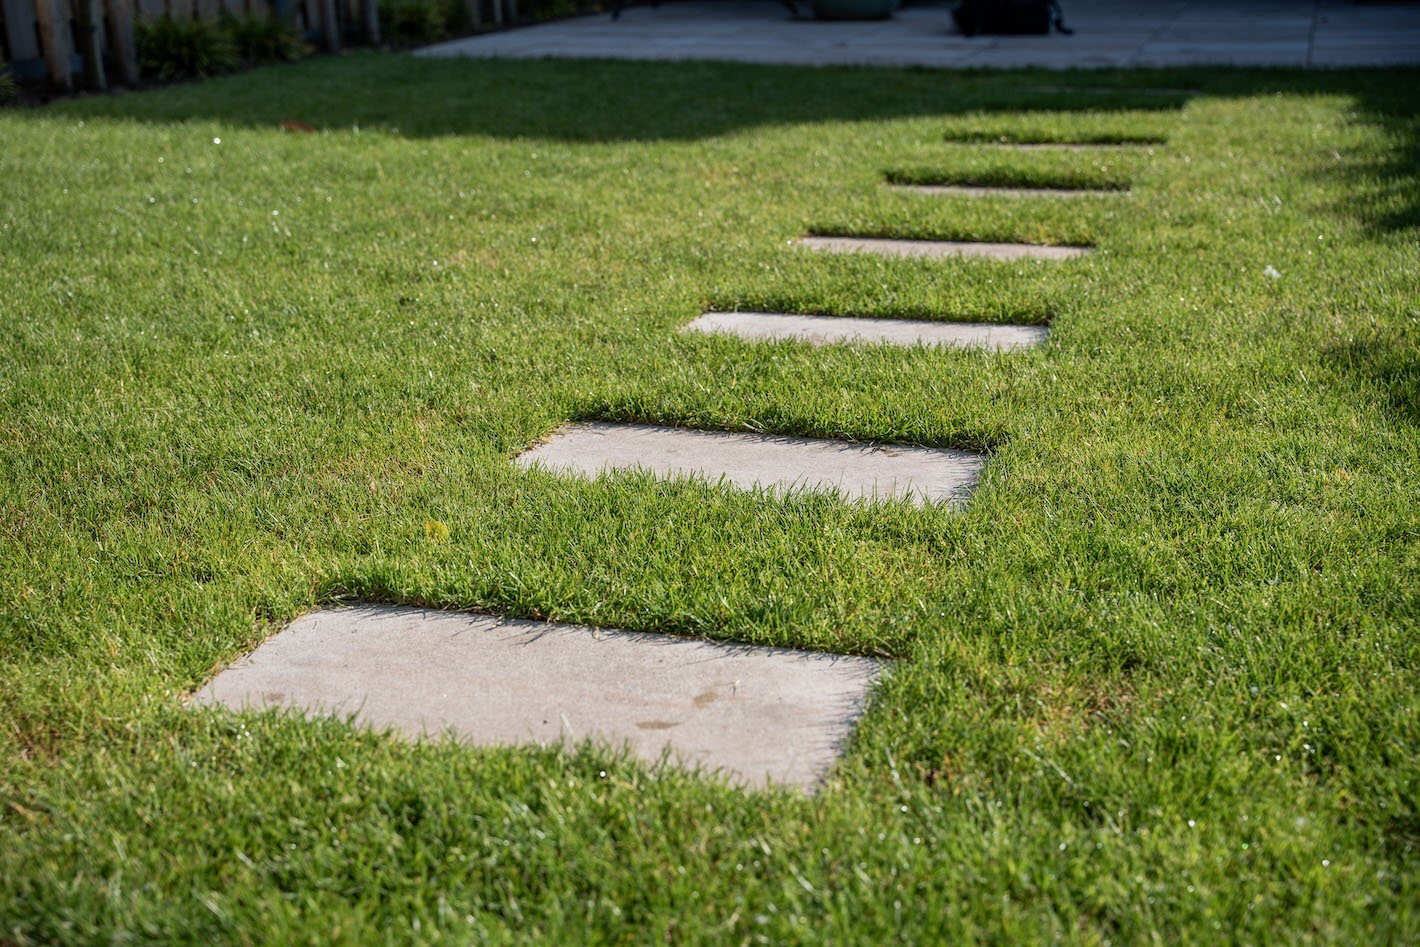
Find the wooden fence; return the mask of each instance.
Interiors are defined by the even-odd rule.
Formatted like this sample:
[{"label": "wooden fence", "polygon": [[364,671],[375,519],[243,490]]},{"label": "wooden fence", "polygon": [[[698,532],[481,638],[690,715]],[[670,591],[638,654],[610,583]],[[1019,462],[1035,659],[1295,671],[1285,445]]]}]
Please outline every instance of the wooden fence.
[{"label": "wooden fence", "polygon": [[90,89],[107,89],[110,70],[121,83],[133,86],[139,79],[133,38],[135,18],[150,19],[166,14],[181,18],[216,19],[224,12],[239,16],[271,14],[290,17],[296,29],[328,51],[339,51],[345,24],[359,23],[367,41],[380,43],[377,0],[0,0],[0,54],[20,80],[45,78],[63,89],[73,89],[77,79]]}]

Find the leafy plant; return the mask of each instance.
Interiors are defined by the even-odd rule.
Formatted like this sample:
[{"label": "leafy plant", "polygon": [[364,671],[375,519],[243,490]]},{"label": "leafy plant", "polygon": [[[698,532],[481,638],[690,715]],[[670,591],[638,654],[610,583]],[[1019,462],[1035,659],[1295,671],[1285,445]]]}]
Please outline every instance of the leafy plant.
[{"label": "leafy plant", "polygon": [[230,71],[240,63],[237,47],[230,32],[219,23],[175,18],[168,13],[151,20],[138,22],[135,37],[140,70],[163,80],[208,76]]},{"label": "leafy plant", "polygon": [[379,0],[379,14],[386,36],[398,44],[416,44],[436,41],[448,35],[445,5],[438,0]]},{"label": "leafy plant", "polygon": [[476,32],[475,24],[467,0],[438,0],[443,20],[444,34],[450,36],[459,36],[471,34]]},{"label": "leafy plant", "polygon": [[313,51],[311,46],[304,41],[289,20],[271,15],[235,17],[229,14],[223,17],[219,24],[229,33],[239,57],[243,60],[254,64],[293,61],[305,57]]},{"label": "leafy plant", "polygon": [[599,4],[590,5],[582,0],[519,0],[519,12],[521,17],[536,22],[541,22],[578,15],[590,9],[602,9]]},{"label": "leafy plant", "polygon": [[0,57],[0,103],[5,102],[14,97],[16,90],[16,85],[7,65],[4,60]]}]

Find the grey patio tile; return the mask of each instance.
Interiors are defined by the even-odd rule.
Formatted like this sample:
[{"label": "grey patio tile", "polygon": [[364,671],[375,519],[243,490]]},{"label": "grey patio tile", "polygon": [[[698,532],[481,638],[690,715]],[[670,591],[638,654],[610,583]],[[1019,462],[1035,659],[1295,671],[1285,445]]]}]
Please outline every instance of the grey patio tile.
[{"label": "grey patio tile", "polygon": [[738,785],[784,784],[813,791],[841,751],[880,669],[878,661],[857,657],[718,643],[667,636],[404,607],[367,606],[316,611],[298,620],[225,669],[194,696],[197,706],[224,706],[234,710],[288,708],[313,716],[351,717],[358,725],[392,729],[414,738],[449,735],[477,746],[570,744],[586,740],[616,748],[625,745],[640,759],[655,763],[666,749],[676,763],[719,772]]},{"label": "grey patio tile", "polygon": [[517,457],[517,465],[591,479],[612,471],[643,470],[663,477],[699,479],[713,483],[722,481],[740,489],[763,488],[780,494],[799,491],[833,492],[847,499],[904,500],[920,505],[928,503],[963,504],[984,469],[985,456],[972,451],[899,445],[875,445],[832,440],[594,422],[569,424],[546,441]]},{"label": "grey patio tile", "polygon": [[894,184],[889,186],[892,190],[926,196],[946,196],[1018,198],[1037,198],[1106,197],[1127,195],[1128,191],[1051,188],[1020,188],[955,185],[904,185]]},{"label": "grey patio tile", "polygon": [[1037,326],[853,317],[757,312],[707,312],[686,326],[687,331],[732,335],[747,340],[794,340],[817,344],[848,342],[876,343],[909,347],[918,345],[966,348],[971,347],[1007,350],[1040,345],[1048,335],[1047,327]]},{"label": "grey patio tile", "polygon": [[1027,259],[1058,261],[1088,256],[1093,248],[1077,246],[903,239],[842,236],[807,236],[794,241],[796,245],[819,251],[846,253],[864,253],[898,257],[923,258],[940,258],[966,257],[1008,261]]}]

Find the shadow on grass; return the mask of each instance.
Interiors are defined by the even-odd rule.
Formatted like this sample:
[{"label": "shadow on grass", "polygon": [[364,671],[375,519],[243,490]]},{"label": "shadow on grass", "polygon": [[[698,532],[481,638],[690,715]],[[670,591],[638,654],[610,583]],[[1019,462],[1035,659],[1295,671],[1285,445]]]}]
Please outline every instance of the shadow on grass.
[{"label": "shadow on grass", "polygon": [[1367,228],[1376,233],[1420,230],[1420,103],[1415,93],[1420,87],[1420,69],[1411,69],[1390,77],[1394,81],[1369,83],[1358,95],[1358,120],[1372,124],[1382,130],[1391,141],[1392,147],[1373,160],[1343,166],[1343,170],[1355,183],[1356,202],[1354,208]]},{"label": "shadow on grass", "polygon": [[1324,359],[1356,382],[1382,397],[1389,412],[1397,421],[1420,427],[1420,333],[1392,329],[1379,331],[1367,338],[1355,340],[1329,348],[1323,353]]},{"label": "shadow on grass", "polygon": [[1000,113],[1121,112],[1119,135],[1141,137],[1124,114],[1180,112],[1195,96],[1344,95],[1356,101],[1358,119],[1388,131],[1396,146],[1378,159],[1339,166],[1357,184],[1338,214],[1357,214],[1376,232],[1420,228],[1420,110],[1413,90],[1420,87],[1420,68],[1319,71],[1247,69],[945,71],[928,69],[816,68],[705,62],[664,63],[597,60],[444,60],[365,52],[338,58],[326,57],[137,94],[82,98],[62,102],[43,112],[164,124],[204,119],[273,129],[291,121],[329,130],[378,129],[408,137],[469,136],[585,142],[696,140],[760,126]]},{"label": "shadow on grass", "polygon": [[1179,111],[1188,97],[1130,91],[1149,76],[1111,74],[1119,88],[1101,92],[1099,76],[1076,92],[1058,85],[1041,92],[1042,71],[966,74],[919,69],[807,68],[700,62],[664,63],[562,60],[436,60],[363,52],[342,58],[321,58],[137,94],[75,99],[54,106],[59,113],[163,123],[209,119],[275,128],[291,120],[327,129],[376,128],[411,137],[464,135],[599,142],[699,139],[757,126],[845,120],[871,120],[1002,111]]}]

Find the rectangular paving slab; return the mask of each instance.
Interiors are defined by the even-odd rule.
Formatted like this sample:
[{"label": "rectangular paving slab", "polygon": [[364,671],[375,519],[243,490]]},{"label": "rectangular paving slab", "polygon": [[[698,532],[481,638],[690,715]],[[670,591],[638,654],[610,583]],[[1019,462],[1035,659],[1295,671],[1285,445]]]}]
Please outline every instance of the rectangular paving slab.
[{"label": "rectangular paving slab", "polygon": [[1096,197],[1125,195],[1128,191],[1116,190],[1046,188],[1020,188],[961,185],[896,185],[889,185],[894,190],[924,195],[949,196],[1024,198],[1029,197]]},{"label": "rectangular paving slab", "polygon": [[668,747],[679,764],[719,770],[737,785],[787,784],[812,791],[838,755],[882,666],[868,658],[725,644],[667,636],[404,607],[368,606],[322,610],[304,616],[220,673],[194,696],[195,703],[240,709],[293,708],[309,714],[351,717],[359,724],[396,730],[414,737],[448,734],[477,745],[562,744],[588,740],[617,747],[627,745],[639,758],[654,763]]},{"label": "rectangular paving slab", "polygon": [[915,503],[962,503],[977,482],[986,460],[983,454],[965,450],[897,445],[874,445],[822,439],[694,430],[653,426],[593,422],[569,424],[542,444],[518,456],[518,465],[590,478],[615,470],[645,470],[662,476],[700,478],[713,483],[723,481],[740,488],[762,487],[781,493],[799,490],[834,492],[849,499],[905,499]]},{"label": "rectangular paving slab", "polygon": [[1030,347],[1043,343],[1049,331],[1043,326],[1033,326],[811,315],[757,312],[707,312],[686,326],[687,331],[733,335],[748,340],[796,340],[820,345],[842,342],[860,342],[907,346],[983,347],[1003,350]]},{"label": "rectangular paving slab", "polygon": [[1048,142],[974,141],[964,140],[960,141],[948,139],[948,144],[971,145],[1018,150],[1047,150],[1092,151],[1104,149],[1151,149],[1162,146],[1162,142]]},{"label": "rectangular paving slab", "polygon": [[844,253],[865,253],[901,257],[926,258],[970,257],[1006,261],[1029,259],[1057,261],[1087,256],[1092,248],[1076,246],[923,240],[837,236],[810,236],[801,238],[795,244],[815,250]]}]

